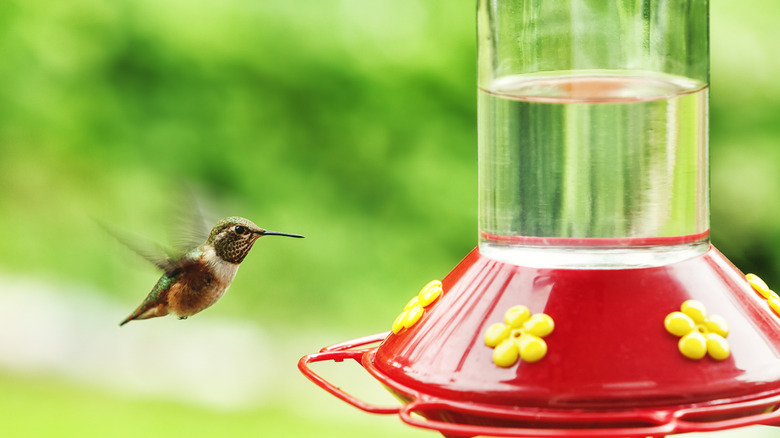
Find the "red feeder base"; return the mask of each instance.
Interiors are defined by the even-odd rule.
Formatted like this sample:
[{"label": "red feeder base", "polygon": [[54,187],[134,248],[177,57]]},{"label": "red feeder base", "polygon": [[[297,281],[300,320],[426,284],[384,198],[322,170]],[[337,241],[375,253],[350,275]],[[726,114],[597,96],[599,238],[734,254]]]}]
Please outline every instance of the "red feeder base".
[{"label": "red feeder base", "polygon": [[[395,333],[383,333],[328,347],[299,361],[299,368],[309,379],[344,401],[371,413],[397,414],[410,425],[441,431],[445,436],[590,437],[659,437],[679,433],[720,430],[750,425],[780,423],[780,318],[771,308],[766,298],[754,291],[742,274],[712,247],[705,255],[674,264],[651,268],[610,270],[540,269],[501,263],[473,251],[443,280],[443,294],[426,308],[418,322]],[[543,337],[547,353],[533,362],[520,358],[516,363],[497,366],[485,338],[487,328],[503,321],[507,310],[515,305],[526,305],[531,313],[543,313],[554,319],[554,330]],[[708,344],[710,354],[696,360],[685,356],[679,342],[682,334],[674,335],[665,328],[665,318],[689,299],[704,304],[708,315],[719,315],[729,326],[725,339],[729,352],[725,360]],[[354,360],[406,404],[395,407],[375,407],[350,396],[310,370],[309,362]],[[693,329],[707,334],[707,324],[699,321]]]}]

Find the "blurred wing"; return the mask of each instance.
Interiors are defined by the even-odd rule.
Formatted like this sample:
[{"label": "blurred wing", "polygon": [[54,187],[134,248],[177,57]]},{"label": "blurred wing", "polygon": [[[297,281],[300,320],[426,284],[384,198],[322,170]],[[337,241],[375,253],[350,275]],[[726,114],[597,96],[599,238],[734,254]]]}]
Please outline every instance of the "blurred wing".
[{"label": "blurred wing", "polygon": [[178,265],[178,257],[173,256],[161,246],[155,243],[141,237],[128,232],[98,221],[99,225],[117,240],[165,272],[173,271]]},{"label": "blurred wing", "polygon": [[199,198],[190,187],[182,193],[181,200],[177,205],[176,218],[171,223],[175,225],[171,231],[171,237],[173,245],[177,253],[185,254],[204,243],[208,238],[211,228],[215,223],[202,205]]}]

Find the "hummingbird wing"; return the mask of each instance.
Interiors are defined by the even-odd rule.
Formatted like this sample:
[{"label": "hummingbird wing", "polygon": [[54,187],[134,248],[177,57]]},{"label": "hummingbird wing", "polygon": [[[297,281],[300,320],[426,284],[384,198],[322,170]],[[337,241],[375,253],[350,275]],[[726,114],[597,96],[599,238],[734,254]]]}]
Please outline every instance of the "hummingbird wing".
[{"label": "hummingbird wing", "polygon": [[171,231],[171,236],[175,251],[180,254],[185,254],[196,248],[208,239],[211,228],[216,220],[203,205],[201,201],[202,197],[197,195],[192,187],[188,187],[181,196],[181,202],[177,203],[176,220],[172,221],[174,227]]},{"label": "hummingbird wing", "polygon": [[121,243],[129,248],[165,272],[173,271],[178,266],[178,259],[171,255],[171,251],[167,250],[163,247],[139,236],[98,221],[100,226]]}]

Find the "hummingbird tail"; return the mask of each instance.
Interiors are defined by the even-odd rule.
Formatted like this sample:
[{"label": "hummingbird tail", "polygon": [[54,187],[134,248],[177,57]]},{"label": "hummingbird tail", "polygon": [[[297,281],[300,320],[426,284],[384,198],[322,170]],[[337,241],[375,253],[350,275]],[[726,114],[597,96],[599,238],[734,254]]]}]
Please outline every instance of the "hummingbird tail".
[{"label": "hummingbird tail", "polygon": [[167,309],[163,305],[159,305],[149,308],[143,305],[135,311],[125,319],[119,324],[120,327],[133,320],[140,320],[152,318],[165,316],[169,313]]}]

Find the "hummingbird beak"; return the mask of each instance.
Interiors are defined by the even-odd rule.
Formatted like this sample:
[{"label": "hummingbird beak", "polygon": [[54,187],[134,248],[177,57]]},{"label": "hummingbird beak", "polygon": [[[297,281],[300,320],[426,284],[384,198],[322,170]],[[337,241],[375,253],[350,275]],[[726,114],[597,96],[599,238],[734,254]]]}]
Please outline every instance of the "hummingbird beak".
[{"label": "hummingbird beak", "polygon": [[257,233],[261,236],[275,235],[278,236],[284,236],[296,238],[304,238],[304,236],[297,234],[286,233],[267,230],[262,230],[264,231]]}]

